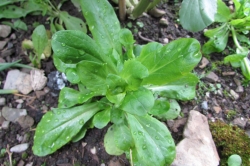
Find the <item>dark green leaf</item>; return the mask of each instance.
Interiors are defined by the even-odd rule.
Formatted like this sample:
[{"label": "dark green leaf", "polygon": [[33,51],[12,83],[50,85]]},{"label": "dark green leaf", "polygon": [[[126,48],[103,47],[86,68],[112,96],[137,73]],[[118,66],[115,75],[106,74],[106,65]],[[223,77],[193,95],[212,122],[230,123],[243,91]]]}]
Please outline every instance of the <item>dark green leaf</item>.
[{"label": "dark green leaf", "polygon": [[66,31],[60,31],[55,33],[52,38],[52,48],[55,54],[61,61],[67,64],[74,64],[79,62],[83,60],[89,60],[97,62],[103,62],[98,46],[93,39],[92,39],[82,31],[68,30]]},{"label": "dark green leaf", "polygon": [[105,55],[109,55],[113,50],[114,48],[121,56],[122,50],[121,46],[119,42],[119,36],[120,26],[118,18],[117,18],[112,6],[110,4],[107,0],[81,0],[80,2],[83,14],[86,20],[93,37],[97,44],[103,52],[101,52]]},{"label": "dark green leaf", "polygon": [[215,0],[191,0],[193,1],[187,0],[183,0],[181,6],[180,13],[179,11],[180,17],[180,22],[182,26],[186,29],[190,31],[196,32],[201,30],[205,28],[213,22],[214,20],[215,15],[217,11],[217,1]]},{"label": "dark green leaf", "polygon": [[161,166],[170,165],[173,161],[175,157],[175,144],[170,132],[165,125],[156,119],[148,115],[142,116],[138,116],[132,115],[128,113],[127,116],[128,125],[130,130],[131,131],[135,146],[131,148],[132,152],[132,160],[135,165],[155,165],[157,162],[157,166]]},{"label": "dark green leaf", "polygon": [[68,68],[68,70],[67,68],[65,72],[67,73],[65,73],[68,81],[74,84],[76,84],[80,82],[80,79],[77,73],[75,68]]},{"label": "dark green leaf", "polygon": [[4,6],[9,4],[13,4],[15,2],[22,2],[25,0],[1,0],[0,2],[0,6]]},{"label": "dark green leaf", "polygon": [[107,89],[106,80],[107,74],[108,76],[107,64],[105,64],[89,61],[81,61],[81,62],[77,64],[77,73],[80,78],[81,81],[89,90],[103,93],[104,94],[105,94]]},{"label": "dark green leaf", "polygon": [[61,71],[59,72],[65,73],[67,68],[76,68],[76,64],[68,64],[63,62],[58,58],[60,57],[54,54],[53,58],[53,62],[58,71]]},{"label": "dark green leaf", "polygon": [[[148,49],[143,49],[138,59],[144,66],[146,66],[149,72],[149,76],[144,79],[142,84],[147,85],[147,84],[162,85],[172,82],[177,78],[182,76],[191,71],[199,62],[201,58],[200,45],[198,41],[194,39],[188,38],[181,38],[169,43],[160,49],[158,48],[162,47],[158,44],[153,44],[149,47],[148,51],[144,51]],[[156,45],[158,49],[153,52],[153,46]],[[143,46],[146,47],[148,46]],[[178,65],[178,70],[177,68]]]},{"label": "dark green leaf", "polygon": [[170,109],[170,103],[168,99],[164,98],[157,98],[155,101],[153,108],[148,112],[153,115],[158,115],[162,114],[166,112]]},{"label": "dark green leaf", "polygon": [[39,124],[38,124],[34,138],[34,144],[32,148],[35,155],[41,156],[45,156],[54,152],[61,147],[67,143],[80,131],[82,127],[95,113],[99,111],[97,103],[92,103],[70,108],[61,108],[53,109],[53,111],[50,111],[45,114]]},{"label": "dark green leaf", "polygon": [[95,115],[93,119],[93,123],[96,128],[101,129],[107,125],[110,121],[110,109],[105,109],[107,110],[104,110],[100,112],[99,112]]},{"label": "dark green leaf", "polygon": [[24,22],[19,19],[15,21],[14,24],[14,29],[20,29],[26,31],[28,30],[27,26]]},{"label": "dark green leaf", "polygon": [[128,84],[127,89],[130,90],[137,90],[140,85],[143,79],[144,78],[148,76],[148,69],[138,61],[136,59],[133,59],[129,60],[124,63],[124,67],[121,73],[120,74],[123,79],[126,80],[127,84]]},{"label": "dark green leaf", "polygon": [[148,90],[144,88],[141,88],[136,91],[128,92],[124,99],[120,108],[125,111],[135,115],[143,116],[144,115],[153,107],[154,103],[154,97],[151,91]]},{"label": "dark green leaf", "polygon": [[110,119],[111,117],[111,122],[115,124],[119,124],[123,123],[125,118],[124,111],[118,108],[112,108],[111,110],[111,114]]}]

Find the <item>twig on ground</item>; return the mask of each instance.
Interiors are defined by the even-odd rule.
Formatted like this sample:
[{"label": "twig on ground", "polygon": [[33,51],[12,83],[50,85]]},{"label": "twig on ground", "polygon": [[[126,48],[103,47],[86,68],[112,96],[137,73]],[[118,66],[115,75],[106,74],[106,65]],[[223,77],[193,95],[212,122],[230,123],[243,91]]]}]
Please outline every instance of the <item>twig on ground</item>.
[{"label": "twig on ground", "polygon": [[151,42],[155,42],[155,41],[142,36],[141,33],[142,32],[138,32],[138,34],[139,38],[145,41]]}]

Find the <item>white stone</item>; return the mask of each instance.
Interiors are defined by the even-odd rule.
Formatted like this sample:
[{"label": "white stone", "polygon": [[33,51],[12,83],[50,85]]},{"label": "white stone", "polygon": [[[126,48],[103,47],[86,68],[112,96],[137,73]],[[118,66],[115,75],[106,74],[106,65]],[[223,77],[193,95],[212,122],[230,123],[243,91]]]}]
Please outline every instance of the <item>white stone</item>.
[{"label": "white stone", "polygon": [[92,154],[96,154],[96,147],[92,147],[94,148],[90,149],[90,151]]},{"label": "white stone", "polygon": [[6,81],[3,89],[12,89],[17,90],[23,94],[27,94],[31,92],[32,90],[31,84],[30,81],[30,75],[29,75],[26,73],[21,72],[18,70],[10,70],[7,75]]},{"label": "white stone", "polygon": [[28,143],[22,143],[24,144],[15,145],[14,147],[10,148],[10,152],[20,153],[23,152],[28,149],[29,145]]},{"label": "white stone", "polygon": [[4,121],[2,124],[2,129],[8,129],[9,127],[10,121]]},{"label": "white stone", "polygon": [[47,82],[47,77],[44,76],[44,71],[42,70],[34,69],[30,71],[31,80],[31,84],[34,91],[40,90],[44,88]]},{"label": "white stone", "polygon": [[208,122],[206,117],[197,111],[192,110],[190,112],[187,124],[185,127],[183,137],[184,135],[184,139],[177,145],[176,150],[176,157],[174,161],[171,165],[172,166],[218,166],[219,164],[219,157],[214,143],[212,138],[211,131],[210,133]]},{"label": "white stone", "polygon": [[0,98],[0,106],[1,106],[5,105],[6,101],[6,99],[4,98]]}]

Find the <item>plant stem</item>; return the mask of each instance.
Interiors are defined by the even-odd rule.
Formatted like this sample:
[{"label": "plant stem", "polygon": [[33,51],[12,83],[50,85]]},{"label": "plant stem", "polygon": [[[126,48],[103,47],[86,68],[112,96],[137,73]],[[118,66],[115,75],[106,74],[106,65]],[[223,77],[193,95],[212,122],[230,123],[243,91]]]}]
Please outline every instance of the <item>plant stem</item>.
[{"label": "plant stem", "polygon": [[238,49],[242,52],[244,52],[244,50],[239,43],[237,39],[237,38],[235,30],[233,26],[231,26],[231,28],[229,29],[231,29],[234,42]]},{"label": "plant stem", "polygon": [[18,93],[18,91],[13,89],[0,89],[0,94],[14,94]]},{"label": "plant stem", "polygon": [[126,16],[126,1],[124,0],[119,0],[119,17],[121,21],[124,21]]}]

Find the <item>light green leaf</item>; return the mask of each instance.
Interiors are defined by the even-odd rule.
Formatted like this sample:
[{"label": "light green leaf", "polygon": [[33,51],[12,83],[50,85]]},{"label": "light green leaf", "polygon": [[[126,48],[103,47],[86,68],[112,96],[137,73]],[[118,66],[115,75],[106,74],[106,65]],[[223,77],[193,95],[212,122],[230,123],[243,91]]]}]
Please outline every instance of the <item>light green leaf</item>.
[{"label": "light green leaf", "polygon": [[129,60],[124,63],[124,67],[120,75],[126,81],[128,85],[126,89],[131,90],[137,90],[140,85],[143,79],[144,78],[148,76],[148,69],[138,61],[136,59],[132,59],[130,60]]},{"label": "light green leaf", "polygon": [[190,31],[196,32],[201,30],[205,28],[212,23],[213,23],[217,9],[217,0],[191,0],[193,1],[187,0],[183,0],[181,6],[180,13],[179,11],[180,18],[180,22],[182,26],[186,29]]},{"label": "light green leaf", "polygon": [[59,17],[64,23],[67,30],[77,30],[81,31],[85,33],[87,32],[87,29],[85,24],[82,19],[80,19],[76,17],[69,15],[68,12],[64,11],[63,11],[59,13]]},{"label": "light green leaf", "polygon": [[86,94],[70,88],[66,87],[64,87],[60,92],[59,96],[59,100],[57,101],[59,102],[58,107],[61,108],[68,108],[73,106],[77,104],[81,104],[85,102],[94,96],[95,96],[95,92],[87,93]]},{"label": "light green leaf", "polygon": [[115,137],[114,133],[113,126],[110,126],[106,134],[105,133],[104,142],[104,146],[107,153],[111,155],[122,155],[120,154],[124,153],[124,151],[118,148],[115,143]]},{"label": "light green leaf", "polygon": [[22,2],[25,0],[1,0],[0,2],[0,6],[8,5],[9,4],[13,4],[15,2]]},{"label": "light green leaf", "polygon": [[170,132],[165,125],[156,119],[148,115],[142,116],[138,116],[132,115],[128,113],[127,116],[128,125],[132,134],[135,146],[131,148],[132,152],[132,159],[135,165],[155,165],[157,162],[157,166],[163,166],[170,165],[173,161],[175,157],[175,144]]},{"label": "light green leaf", "polygon": [[[196,39],[186,38],[182,38],[171,42],[160,49],[161,45],[155,44],[158,48],[157,51],[153,51],[153,47],[151,47],[150,52],[142,50],[141,55],[137,59],[147,68],[149,72],[149,76],[144,79],[142,84],[145,85],[150,84],[159,85],[163,85],[173,81],[177,78],[184,75],[192,70],[199,62],[201,58],[200,48],[200,44]],[[146,47],[148,46],[143,46]]]},{"label": "light green leaf", "polygon": [[131,31],[127,29],[121,29],[119,33],[119,40],[122,45],[126,46],[133,45],[133,43],[136,41],[133,39],[133,35]]},{"label": "light green leaf", "polygon": [[103,60],[100,53],[101,53],[98,46],[93,39],[92,39],[82,31],[70,30],[66,30],[68,31],[59,31],[57,32],[53,35],[51,45],[52,43],[52,48],[56,56],[63,62],[67,64],[74,64],[79,62],[83,60],[89,60],[97,62],[103,62]]},{"label": "light green leaf", "polygon": [[54,52],[53,58],[53,62],[58,71],[59,71],[63,73],[67,72],[66,71],[66,69],[71,68],[76,68],[76,64],[69,64],[62,62],[59,58],[59,56],[55,55],[55,54]]},{"label": "light green leaf", "polygon": [[77,73],[75,68],[67,68],[65,72],[66,72],[65,75],[66,73],[67,80],[73,84],[76,84],[80,82],[80,79]]},{"label": "light green leaf", "polygon": [[168,99],[164,98],[160,97],[162,98],[157,98],[155,101],[153,108],[149,111],[149,114],[155,115],[159,115],[164,113],[168,111],[170,108],[170,103]]},{"label": "light green leaf", "polygon": [[45,25],[40,25],[36,27],[32,34],[32,40],[34,47],[34,49],[38,56],[41,56],[44,50],[48,43],[48,38],[45,27],[43,26]]},{"label": "light green leaf", "polygon": [[175,77],[172,81],[167,83],[167,84],[159,86],[152,86],[146,87],[149,89],[154,93],[155,93],[163,97],[174,99],[183,100],[189,100],[195,97],[195,93],[196,85],[198,82],[198,78],[193,74],[189,73],[187,74],[179,77]]},{"label": "light green leaf", "polygon": [[86,122],[99,110],[97,103],[92,103],[70,108],[61,108],[53,109],[53,111],[50,111],[45,114],[39,124],[38,124],[34,138],[34,144],[32,148],[34,154],[38,156],[45,156],[54,152],[70,141],[81,129]]},{"label": "light green leaf", "polygon": [[247,56],[244,54],[231,54],[233,55],[229,55],[224,58],[224,62],[227,63],[232,63],[230,64],[234,67],[240,67],[241,63],[240,62]]},{"label": "light green leaf", "polygon": [[170,107],[167,111],[166,109],[165,112],[161,114],[157,115],[155,115],[158,119],[165,120],[169,120],[177,118],[179,116],[181,109],[177,101],[172,99],[169,100]]},{"label": "light green leaf", "polygon": [[215,21],[218,22],[227,22],[231,17],[231,12],[228,6],[221,0],[217,0],[217,12],[215,16]]},{"label": "light green leaf", "polygon": [[117,125],[113,125],[112,127],[114,131],[114,135],[116,147],[117,147],[122,150],[125,151],[129,151],[132,146],[133,148],[134,144],[133,139],[129,128],[124,124],[121,124]]},{"label": "light green leaf", "polygon": [[250,80],[250,62],[248,58],[249,57],[245,57],[243,60],[242,62],[241,60],[241,68],[243,75],[248,79],[246,80]]},{"label": "light green leaf", "polygon": [[235,154],[233,155],[232,155],[229,157],[227,162],[228,166],[241,166],[242,160],[240,156],[236,154]]},{"label": "light green leaf", "polygon": [[105,109],[107,110],[104,110],[100,112],[99,112],[95,115],[93,119],[93,123],[96,128],[101,129],[103,128],[109,123],[110,119],[110,109]]},{"label": "light green leaf", "polygon": [[109,55],[113,50],[114,48],[121,56],[122,50],[121,45],[118,41],[119,41],[119,36],[120,26],[118,18],[117,18],[112,6],[111,5],[107,0],[81,0],[80,2],[82,11],[93,37],[97,44],[103,52],[101,52],[105,55]]},{"label": "light green leaf", "polygon": [[27,26],[24,22],[19,19],[15,21],[13,27],[15,29],[20,29],[26,31],[28,30]]},{"label": "light green leaf", "polygon": [[221,26],[217,28],[209,30],[208,30],[203,34],[206,36],[210,38],[209,41],[204,44],[202,48],[202,52],[205,54],[209,54],[215,52],[221,52],[226,48],[228,40],[230,30],[226,23]]},{"label": "light green leaf", "polygon": [[136,91],[128,92],[123,101],[120,108],[125,111],[135,115],[143,116],[144,115],[153,107],[154,103],[154,97],[151,91],[147,89],[143,88],[141,88]]},{"label": "light green leaf", "polygon": [[107,75],[108,75],[107,64],[99,63],[91,61],[82,61],[78,63],[76,68],[78,76],[80,77],[81,83],[85,85],[89,90],[103,93],[105,94],[107,89],[107,85],[105,84]]}]

